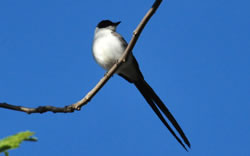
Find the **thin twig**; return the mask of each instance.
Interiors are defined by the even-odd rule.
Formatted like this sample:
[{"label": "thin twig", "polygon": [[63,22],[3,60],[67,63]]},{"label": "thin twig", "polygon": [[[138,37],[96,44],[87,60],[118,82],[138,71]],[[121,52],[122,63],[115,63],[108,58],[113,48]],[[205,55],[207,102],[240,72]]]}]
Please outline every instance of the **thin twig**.
[{"label": "thin twig", "polygon": [[25,112],[29,114],[34,113],[42,113],[50,111],[50,112],[59,113],[67,113],[74,112],[74,110],[80,110],[82,106],[86,105],[97,93],[106,83],[119,67],[122,63],[126,62],[126,59],[129,53],[131,52],[135,45],[142,31],[149,20],[153,15],[158,8],[162,1],[163,0],[156,0],[152,6],[141,21],[133,33],[133,35],[125,51],[121,57],[105,75],[89,93],[83,98],[79,101],[73,104],[64,107],[44,106],[40,106],[36,108],[30,108],[19,106],[17,106],[5,103],[0,103],[0,107],[13,110]]}]

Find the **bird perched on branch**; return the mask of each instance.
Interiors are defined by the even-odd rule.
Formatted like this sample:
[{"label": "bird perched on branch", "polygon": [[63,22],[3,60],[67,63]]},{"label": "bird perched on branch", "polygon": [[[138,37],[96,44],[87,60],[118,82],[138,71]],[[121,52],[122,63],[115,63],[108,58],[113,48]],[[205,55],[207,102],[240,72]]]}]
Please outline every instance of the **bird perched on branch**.
[{"label": "bird perched on branch", "polygon": [[[183,146],[185,150],[187,150],[186,146],[190,147],[191,146],[189,141],[185,135],[183,131],[173,116],[158,96],[145,80],[139,68],[139,66],[135,58],[131,52],[127,58],[126,62],[125,62],[117,69],[116,73],[122,77],[129,82],[134,84],[159,118],[179,143]],[[106,70],[108,70],[117,62],[124,52],[128,44],[121,35],[116,32],[116,27],[122,22],[112,22],[109,20],[104,20],[97,24],[95,31],[93,45],[92,49],[94,57],[97,63]],[[164,114],[169,121],[179,134],[182,140],[177,136],[175,132],[165,119]],[[184,142],[186,145],[185,147]]]}]

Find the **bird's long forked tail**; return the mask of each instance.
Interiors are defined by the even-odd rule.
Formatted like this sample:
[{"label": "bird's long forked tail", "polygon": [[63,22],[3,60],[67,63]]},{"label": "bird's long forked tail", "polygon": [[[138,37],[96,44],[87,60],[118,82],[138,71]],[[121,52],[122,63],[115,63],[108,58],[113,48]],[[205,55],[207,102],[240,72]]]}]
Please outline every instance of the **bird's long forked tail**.
[{"label": "bird's long forked tail", "polygon": [[167,122],[161,113],[162,111],[167,118],[175,128],[185,143],[189,148],[191,147],[190,143],[185,135],[183,131],[173,116],[168,109],[157,95],[154,91],[143,78],[141,80],[134,82],[134,83],[137,88],[141,93],[145,99],[159,118],[168,129],[170,132],[176,139],[184,148],[187,152],[188,151],[186,147],[183,143],[181,139],[177,136],[173,130]]}]

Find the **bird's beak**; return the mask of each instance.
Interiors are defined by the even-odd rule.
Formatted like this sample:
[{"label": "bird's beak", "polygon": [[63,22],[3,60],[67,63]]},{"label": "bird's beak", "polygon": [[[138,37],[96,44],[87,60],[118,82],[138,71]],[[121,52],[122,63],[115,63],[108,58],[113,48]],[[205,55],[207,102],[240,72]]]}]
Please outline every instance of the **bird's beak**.
[{"label": "bird's beak", "polygon": [[118,26],[121,22],[122,21],[119,21],[113,24],[116,26]]}]

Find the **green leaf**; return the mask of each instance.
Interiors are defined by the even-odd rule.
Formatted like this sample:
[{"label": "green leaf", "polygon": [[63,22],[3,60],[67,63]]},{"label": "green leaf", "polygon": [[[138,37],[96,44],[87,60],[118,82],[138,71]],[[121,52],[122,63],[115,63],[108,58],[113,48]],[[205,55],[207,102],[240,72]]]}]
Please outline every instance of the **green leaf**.
[{"label": "green leaf", "polygon": [[6,155],[6,151],[11,149],[15,149],[15,148],[19,147],[23,140],[24,141],[37,141],[37,138],[33,137],[30,136],[34,135],[34,132],[27,131],[25,132],[21,132],[11,136],[9,136],[1,140],[0,141],[0,153],[5,152]]},{"label": "green leaf", "polygon": [[4,152],[5,154],[5,156],[9,156],[9,153],[8,152]]}]

